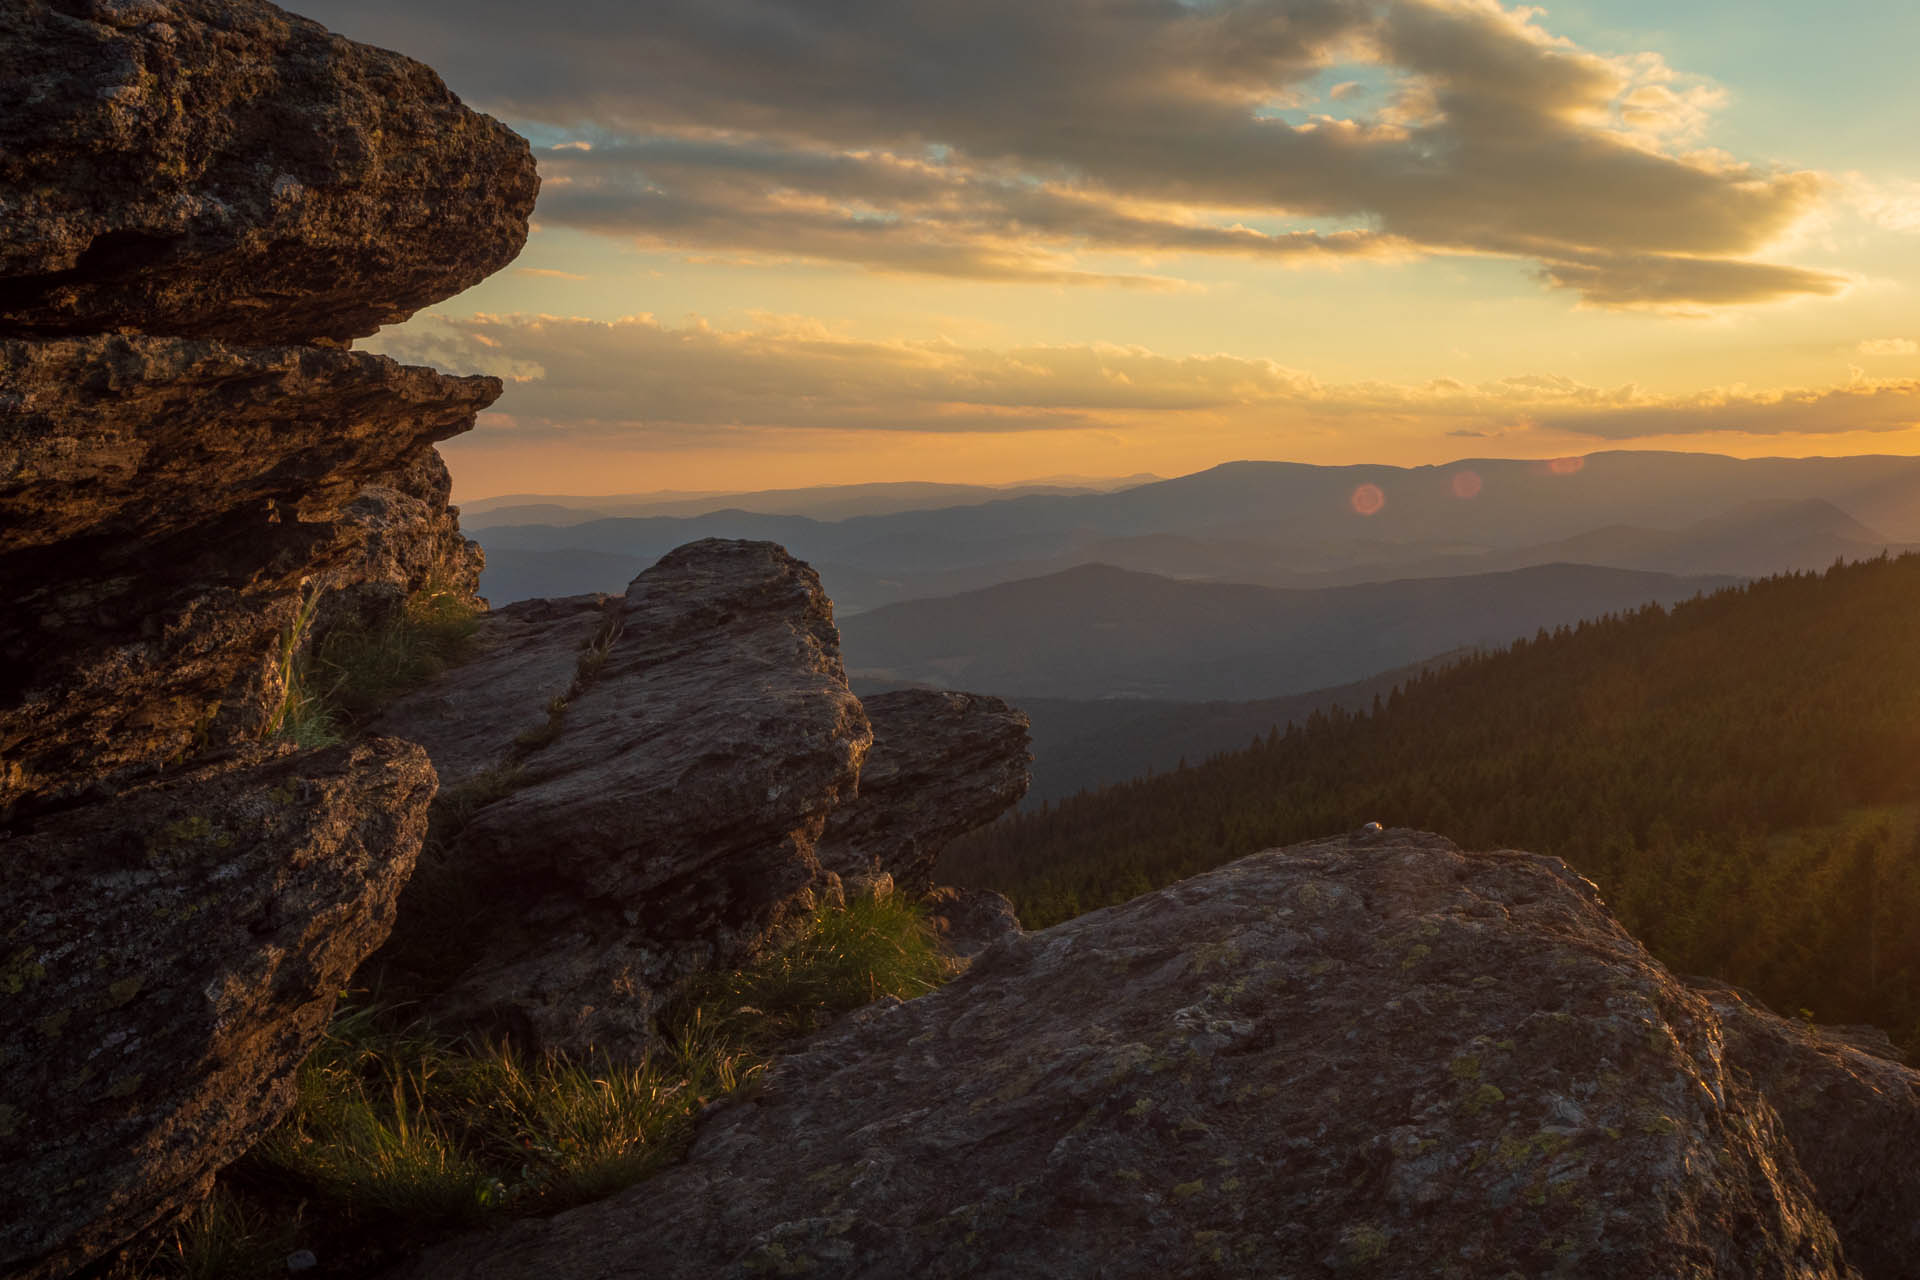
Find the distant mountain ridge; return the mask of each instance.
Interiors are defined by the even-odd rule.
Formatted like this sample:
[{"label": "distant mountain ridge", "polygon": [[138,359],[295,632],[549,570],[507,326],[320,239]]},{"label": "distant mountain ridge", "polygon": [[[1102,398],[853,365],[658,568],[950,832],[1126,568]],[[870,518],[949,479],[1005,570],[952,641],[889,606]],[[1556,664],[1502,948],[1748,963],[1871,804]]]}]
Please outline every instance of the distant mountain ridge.
[{"label": "distant mountain ridge", "polygon": [[1007,485],[979,485],[905,481],[754,491],[660,492],[592,497],[557,495],[508,495],[471,501],[461,506],[469,529],[530,524],[548,524],[563,527],[608,517],[695,516],[722,510],[736,510],[828,520],[970,504],[1038,494],[1062,496],[1110,491],[1160,479],[1150,474],[1116,478],[1067,477]]},{"label": "distant mountain ridge", "polygon": [[1009,697],[1148,698],[1194,701],[1268,698],[1346,683],[1464,646],[1503,645],[1540,627],[1684,599],[1734,582],[1728,577],[1679,577],[1591,566],[1553,565],[1457,578],[1414,579],[1309,590],[1184,581],[1091,564],[1060,573],[938,599],[905,602],[840,620],[844,658],[852,677],[962,687]]},{"label": "distant mountain ridge", "polygon": [[[818,568],[843,615],[901,600],[943,595],[1101,561],[1172,576],[1302,586],[1485,572],[1563,560],[1681,573],[1761,573],[1820,565],[1920,542],[1920,458],[1740,459],[1700,454],[1612,452],[1561,462],[1468,460],[1441,467],[1328,466],[1244,461],[1112,493],[1029,494],[977,503],[834,519],[739,510],[485,528],[478,533],[494,564],[521,582],[536,581],[521,552],[591,551],[649,562],[676,546],[707,536],[765,538],[779,542]],[[1354,492],[1375,485],[1383,505],[1370,517],[1355,511]],[[1744,527],[1713,528],[1722,517]],[[496,602],[512,598],[486,584]]]}]

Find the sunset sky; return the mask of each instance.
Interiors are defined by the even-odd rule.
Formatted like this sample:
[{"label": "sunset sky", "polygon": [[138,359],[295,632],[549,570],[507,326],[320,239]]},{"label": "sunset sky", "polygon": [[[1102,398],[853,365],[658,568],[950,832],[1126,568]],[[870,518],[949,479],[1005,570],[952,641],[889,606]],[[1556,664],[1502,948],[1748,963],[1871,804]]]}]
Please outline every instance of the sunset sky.
[{"label": "sunset sky", "polygon": [[513,268],[362,346],[450,369],[506,376],[509,390],[475,432],[445,446],[462,500],[497,494],[739,489],[903,479],[1003,482],[1053,475],[1181,474],[1235,458],[1415,464],[1478,456],[1541,457],[1623,447],[1690,448],[1737,454],[1920,453],[1920,93],[1911,65],[1920,19],[1913,0],[1574,0],[1537,9],[1477,0],[296,0],[291,7],[347,35],[415,55],[533,141],[545,182],[529,246]]}]

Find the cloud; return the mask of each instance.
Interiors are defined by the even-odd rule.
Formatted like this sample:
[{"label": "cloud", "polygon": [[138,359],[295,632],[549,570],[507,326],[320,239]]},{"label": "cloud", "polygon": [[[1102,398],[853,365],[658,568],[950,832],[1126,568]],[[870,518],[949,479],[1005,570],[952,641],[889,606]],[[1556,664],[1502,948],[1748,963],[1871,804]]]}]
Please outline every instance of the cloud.
[{"label": "cloud", "polygon": [[1761,435],[1900,431],[1920,426],[1920,380],[1861,382],[1843,388],[1783,390],[1757,393],[1714,391],[1661,403],[1622,407],[1599,412],[1546,413],[1538,424],[1561,432],[1617,440],[1645,437],[1732,432]]},{"label": "cloud", "polygon": [[1920,354],[1920,343],[1912,339],[1900,338],[1867,339],[1859,343],[1857,350],[1861,355],[1876,356],[1903,356]]},{"label": "cloud", "polygon": [[1920,381],[1857,382],[1844,387],[1754,392],[1739,388],[1662,398],[1631,385],[1603,389],[1555,374],[1528,374],[1475,383],[1443,378],[1419,384],[1376,382],[1332,383],[1273,361],[1220,354],[1173,357],[1139,347],[1093,344],[979,347],[944,340],[880,341],[850,337],[803,318],[764,316],[752,328],[722,329],[698,321],[672,327],[648,315],[607,322],[560,316],[429,315],[380,336],[379,345],[399,358],[461,371],[491,371],[513,379],[492,429],[521,441],[623,442],[637,448],[690,448],[720,433],[810,431],[955,434],[1142,428],[1404,431],[1469,438],[1528,431],[1617,440],[1710,433],[1813,434],[1898,430],[1920,424]]},{"label": "cloud", "polygon": [[572,281],[584,281],[590,278],[586,275],[582,274],[553,269],[520,267],[514,269],[515,274],[539,278],[561,279]]},{"label": "cloud", "polygon": [[[1075,265],[1088,252],[1157,257],[1201,253],[1297,264],[1429,254],[1489,255],[1532,262],[1544,282],[1606,307],[1726,306],[1842,290],[1843,277],[1756,260],[1820,205],[1826,181],[1700,148],[1720,92],[1646,52],[1608,58],[1547,33],[1531,11],[1484,0],[854,0],[658,0],[643,7],[584,2],[563,22],[550,9],[497,0],[316,0],[304,9],[334,27],[423,56],[479,104],[569,141],[543,153],[542,221],[667,245],[848,263],[874,270],[1059,283],[1140,282],[1136,275]],[[1386,86],[1364,94],[1342,79],[1316,114],[1302,108],[1317,77],[1348,68]]]}]

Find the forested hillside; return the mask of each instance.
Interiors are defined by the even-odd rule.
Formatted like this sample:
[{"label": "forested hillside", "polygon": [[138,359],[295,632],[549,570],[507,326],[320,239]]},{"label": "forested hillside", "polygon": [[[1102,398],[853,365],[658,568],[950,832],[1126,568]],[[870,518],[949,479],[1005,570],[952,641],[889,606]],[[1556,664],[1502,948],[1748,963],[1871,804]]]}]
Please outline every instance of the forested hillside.
[{"label": "forested hillside", "polygon": [[1920,877],[1920,554],[1762,580],[1679,605],[1580,623],[1412,680],[1369,708],[1315,715],[1254,746],[1182,770],[1093,792],[998,824],[953,847],[941,861],[945,878],[1008,891],[1032,928],[1121,900],[1254,850],[1377,822],[1436,830],[1471,848],[1518,847],[1561,855],[1596,882],[1624,921],[1672,968],[1744,984],[1781,1009],[1833,1022],[1876,1022],[1912,1047],[1920,1035]]}]

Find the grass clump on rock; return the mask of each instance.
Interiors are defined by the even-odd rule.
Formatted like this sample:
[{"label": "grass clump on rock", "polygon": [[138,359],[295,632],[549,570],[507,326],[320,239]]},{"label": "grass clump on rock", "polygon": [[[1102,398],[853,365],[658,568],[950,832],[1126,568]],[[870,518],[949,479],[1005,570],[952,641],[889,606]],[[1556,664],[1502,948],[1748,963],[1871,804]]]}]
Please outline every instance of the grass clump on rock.
[{"label": "grass clump on rock", "polygon": [[480,613],[470,594],[436,577],[408,596],[402,605],[381,618],[354,617],[312,636],[314,619],[323,591],[310,591],[283,636],[278,659],[284,696],[270,723],[270,731],[303,747],[331,746],[349,737],[353,728],[400,695],[427,682],[470,654]]},{"label": "grass clump on rock", "polygon": [[546,1214],[612,1194],[657,1172],[683,1155],[701,1109],[751,1084],[782,1044],[824,1026],[832,1017],[884,997],[909,998],[930,991],[954,971],[916,907],[899,899],[865,899],[818,908],[795,922],[763,960],[741,971],[703,975],[661,1021],[662,1047],[640,1061],[530,1053],[506,1041],[446,1034],[397,1008],[370,1001],[343,1007],[300,1072],[294,1113],[224,1178],[214,1198],[183,1221],[143,1266],[119,1274],[227,1280],[282,1273],[290,1251],[330,1248],[329,1271],[382,1268],[438,1238],[503,1217]]}]

